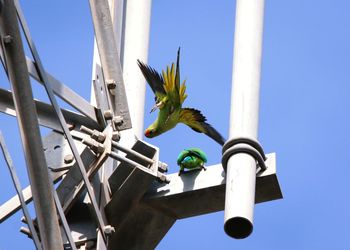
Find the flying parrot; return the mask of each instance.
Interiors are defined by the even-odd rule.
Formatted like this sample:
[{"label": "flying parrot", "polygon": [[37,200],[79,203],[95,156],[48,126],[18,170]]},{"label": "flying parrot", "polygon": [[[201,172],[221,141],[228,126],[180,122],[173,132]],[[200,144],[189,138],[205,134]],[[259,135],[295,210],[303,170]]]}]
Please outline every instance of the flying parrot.
[{"label": "flying parrot", "polygon": [[207,162],[207,158],[206,155],[203,151],[198,148],[191,148],[181,151],[177,159],[177,163],[180,167],[179,174],[178,174],[180,177],[181,173],[183,173],[185,168],[188,169],[194,169],[198,168],[206,170],[203,164]]},{"label": "flying parrot", "polygon": [[182,105],[188,95],[185,93],[186,87],[184,80],[180,86],[180,71],[179,66],[180,48],[178,49],[176,67],[173,62],[170,68],[169,66],[160,74],[154,69],[139,60],[137,60],[140,69],[155,95],[156,105],[152,108],[151,112],[159,108],[158,118],[146,129],[144,133],[146,137],[151,138],[159,135],[175,127],[179,123],[184,123],[195,131],[201,133],[203,133],[210,137],[222,146],[225,141],[219,132],[206,122],[206,118],[200,111],[193,108],[182,108]]}]

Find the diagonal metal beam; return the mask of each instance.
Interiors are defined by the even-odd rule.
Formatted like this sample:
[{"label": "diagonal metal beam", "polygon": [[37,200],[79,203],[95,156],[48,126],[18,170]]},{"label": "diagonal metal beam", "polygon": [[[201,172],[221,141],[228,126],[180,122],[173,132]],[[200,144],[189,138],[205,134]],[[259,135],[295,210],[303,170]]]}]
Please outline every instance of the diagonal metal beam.
[{"label": "diagonal metal beam", "polygon": [[36,64],[39,75],[43,82],[45,89],[52,104],[54,108],[56,114],[60,122],[61,127],[71,148],[73,155],[77,162],[85,184],[91,203],[93,207],[94,214],[104,239],[106,239],[104,234],[105,224],[101,215],[99,208],[93,189],[89,180],[82,160],[80,156],[77,148],[71,135],[61,110],[58,105],[57,101],[50,83],[47,76],[36,48],[29,31],[29,29],[18,1],[14,0],[15,1],[17,13],[30,49]]},{"label": "diagonal metal beam", "polygon": [[[47,103],[36,100],[34,100],[38,117],[39,124],[46,127],[54,129],[54,130],[62,132],[62,129],[56,116],[53,107]],[[92,129],[96,129],[100,130],[102,128],[96,122],[89,118],[80,114],[65,109],[61,109],[67,123],[71,125],[75,125],[76,127],[80,127],[83,125],[87,127]],[[0,112],[2,112],[12,116],[16,116],[15,106],[13,99],[12,92],[4,89],[0,88]]]},{"label": "diagonal metal beam", "polygon": [[7,68],[4,55],[4,50],[3,52],[4,44],[2,39],[0,42],[0,58],[1,64],[2,64],[6,74],[8,74],[7,72]]},{"label": "diagonal metal beam", "polygon": [[69,243],[72,250],[77,250],[75,243],[71,234],[71,230],[70,229],[66,218],[60,202],[57,193],[55,189],[53,193],[57,210],[62,224],[67,238]]},{"label": "diagonal metal beam", "polygon": [[[37,116],[34,104],[31,86],[25,60],[24,50],[18,25],[18,20],[16,16],[16,9],[13,0],[3,0],[2,5],[0,18],[1,34],[4,44],[4,52],[10,81],[14,96],[17,119],[19,125],[23,147],[27,165],[29,177],[32,188],[35,208],[42,241],[43,249],[61,249],[63,244],[61,239],[57,216],[52,193],[52,184],[49,179],[49,176],[43,149]],[[46,220],[49,216],[50,220]]]},{"label": "diagonal metal beam", "polygon": [[[50,82],[53,92],[73,107],[96,123],[104,124],[103,118],[101,120],[102,115],[100,109],[93,106],[83,98],[68,87],[52,76],[52,75],[45,71],[47,78],[48,82]],[[26,61],[29,74],[37,81],[43,85],[43,82],[39,74],[36,66],[34,62],[26,56]]]},{"label": "diagonal metal beam", "polygon": [[[66,175],[64,179],[60,182],[60,184],[57,189],[58,195],[60,198],[71,189],[74,189],[75,183],[71,180],[81,180],[81,175],[77,165],[75,161],[69,162],[65,162],[64,157],[72,154],[70,149],[63,135],[56,132],[52,132],[48,135],[43,137],[42,139],[45,152],[46,161],[48,168],[52,170],[50,173],[51,175],[51,180],[55,183],[62,179],[62,175]],[[0,205],[0,223],[8,218],[20,209],[21,205],[17,195]],[[76,141],[77,145],[82,157],[84,161],[84,165],[89,165],[94,160],[96,156],[90,152],[92,151],[80,142]],[[32,201],[32,196],[31,187],[29,186],[23,189],[23,195],[24,199],[27,204]],[[63,185],[63,183],[69,182],[73,182],[72,185]],[[62,189],[61,185],[65,186]]]},{"label": "diagonal metal beam", "polygon": [[2,150],[2,152],[6,162],[12,179],[19,199],[23,213],[26,219],[31,234],[35,245],[38,250],[42,250],[41,245],[39,238],[35,229],[31,218],[23,195],[23,191],[14,166],[9,152],[6,146],[5,141],[1,132],[0,130],[0,146]]}]

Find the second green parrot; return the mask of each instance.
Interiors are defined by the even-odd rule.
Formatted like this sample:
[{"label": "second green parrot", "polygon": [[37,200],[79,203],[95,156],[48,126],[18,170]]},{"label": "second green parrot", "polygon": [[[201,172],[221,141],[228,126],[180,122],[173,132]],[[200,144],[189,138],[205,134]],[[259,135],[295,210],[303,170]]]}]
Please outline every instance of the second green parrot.
[{"label": "second green parrot", "polygon": [[151,138],[159,135],[175,127],[179,123],[184,123],[195,131],[201,133],[205,134],[221,145],[223,145],[225,141],[219,132],[206,122],[206,117],[198,110],[191,108],[182,108],[182,105],[188,95],[185,93],[186,87],[184,80],[180,86],[180,72],[179,67],[180,47],[177,54],[176,68],[173,62],[170,68],[169,66],[160,74],[154,69],[138,60],[138,65],[145,78],[155,95],[156,104],[151,112],[158,108],[159,108],[158,118],[145,130],[145,136]]},{"label": "second green parrot", "polygon": [[184,169],[191,169],[189,170],[198,169],[202,169],[206,170],[205,166],[204,168],[204,163],[206,163],[207,159],[206,155],[201,149],[197,148],[189,148],[191,149],[186,149],[180,152],[180,153],[177,159],[177,165],[180,165],[180,169],[178,174],[180,177],[181,173],[184,173]]}]

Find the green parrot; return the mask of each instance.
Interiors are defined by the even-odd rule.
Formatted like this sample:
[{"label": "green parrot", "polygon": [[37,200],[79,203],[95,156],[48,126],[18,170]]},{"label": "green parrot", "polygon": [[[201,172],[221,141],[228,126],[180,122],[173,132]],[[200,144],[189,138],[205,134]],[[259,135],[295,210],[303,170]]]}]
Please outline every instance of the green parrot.
[{"label": "green parrot", "polygon": [[159,107],[159,111],[157,119],[146,129],[144,133],[146,137],[151,138],[159,135],[175,127],[179,123],[184,123],[195,131],[201,133],[203,133],[210,137],[222,146],[225,141],[219,132],[206,122],[206,118],[200,111],[193,108],[182,108],[182,105],[188,95],[185,93],[186,87],[184,80],[180,86],[180,72],[179,67],[180,47],[177,54],[176,69],[174,63],[166,68],[166,71],[162,71],[162,75],[152,68],[139,60],[137,60],[140,69],[155,95],[156,104],[151,111],[152,112]]},{"label": "green parrot", "polygon": [[198,148],[191,148],[189,149],[183,150],[179,155],[177,159],[177,163],[180,167],[179,174],[178,174],[180,177],[181,173],[183,173],[185,168],[188,169],[194,169],[198,168],[206,170],[203,164],[207,162],[207,158],[206,155],[203,151]]}]

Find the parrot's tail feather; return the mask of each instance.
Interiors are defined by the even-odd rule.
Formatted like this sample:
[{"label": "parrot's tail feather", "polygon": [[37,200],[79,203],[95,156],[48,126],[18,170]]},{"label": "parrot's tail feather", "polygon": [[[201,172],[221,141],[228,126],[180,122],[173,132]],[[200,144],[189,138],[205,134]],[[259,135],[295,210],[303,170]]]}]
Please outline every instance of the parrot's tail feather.
[{"label": "parrot's tail feather", "polygon": [[207,120],[205,116],[198,110],[191,108],[184,108],[181,110],[180,117],[180,122],[181,122],[187,125],[197,132],[206,134],[208,136],[217,142],[221,145],[225,144],[225,140],[219,132],[209,124],[205,121]]},{"label": "parrot's tail feather", "polygon": [[209,136],[211,138],[217,142],[221,145],[224,145],[225,141],[225,140],[219,132],[209,124],[204,122],[202,125],[202,126],[206,128],[206,130],[205,134]]}]

